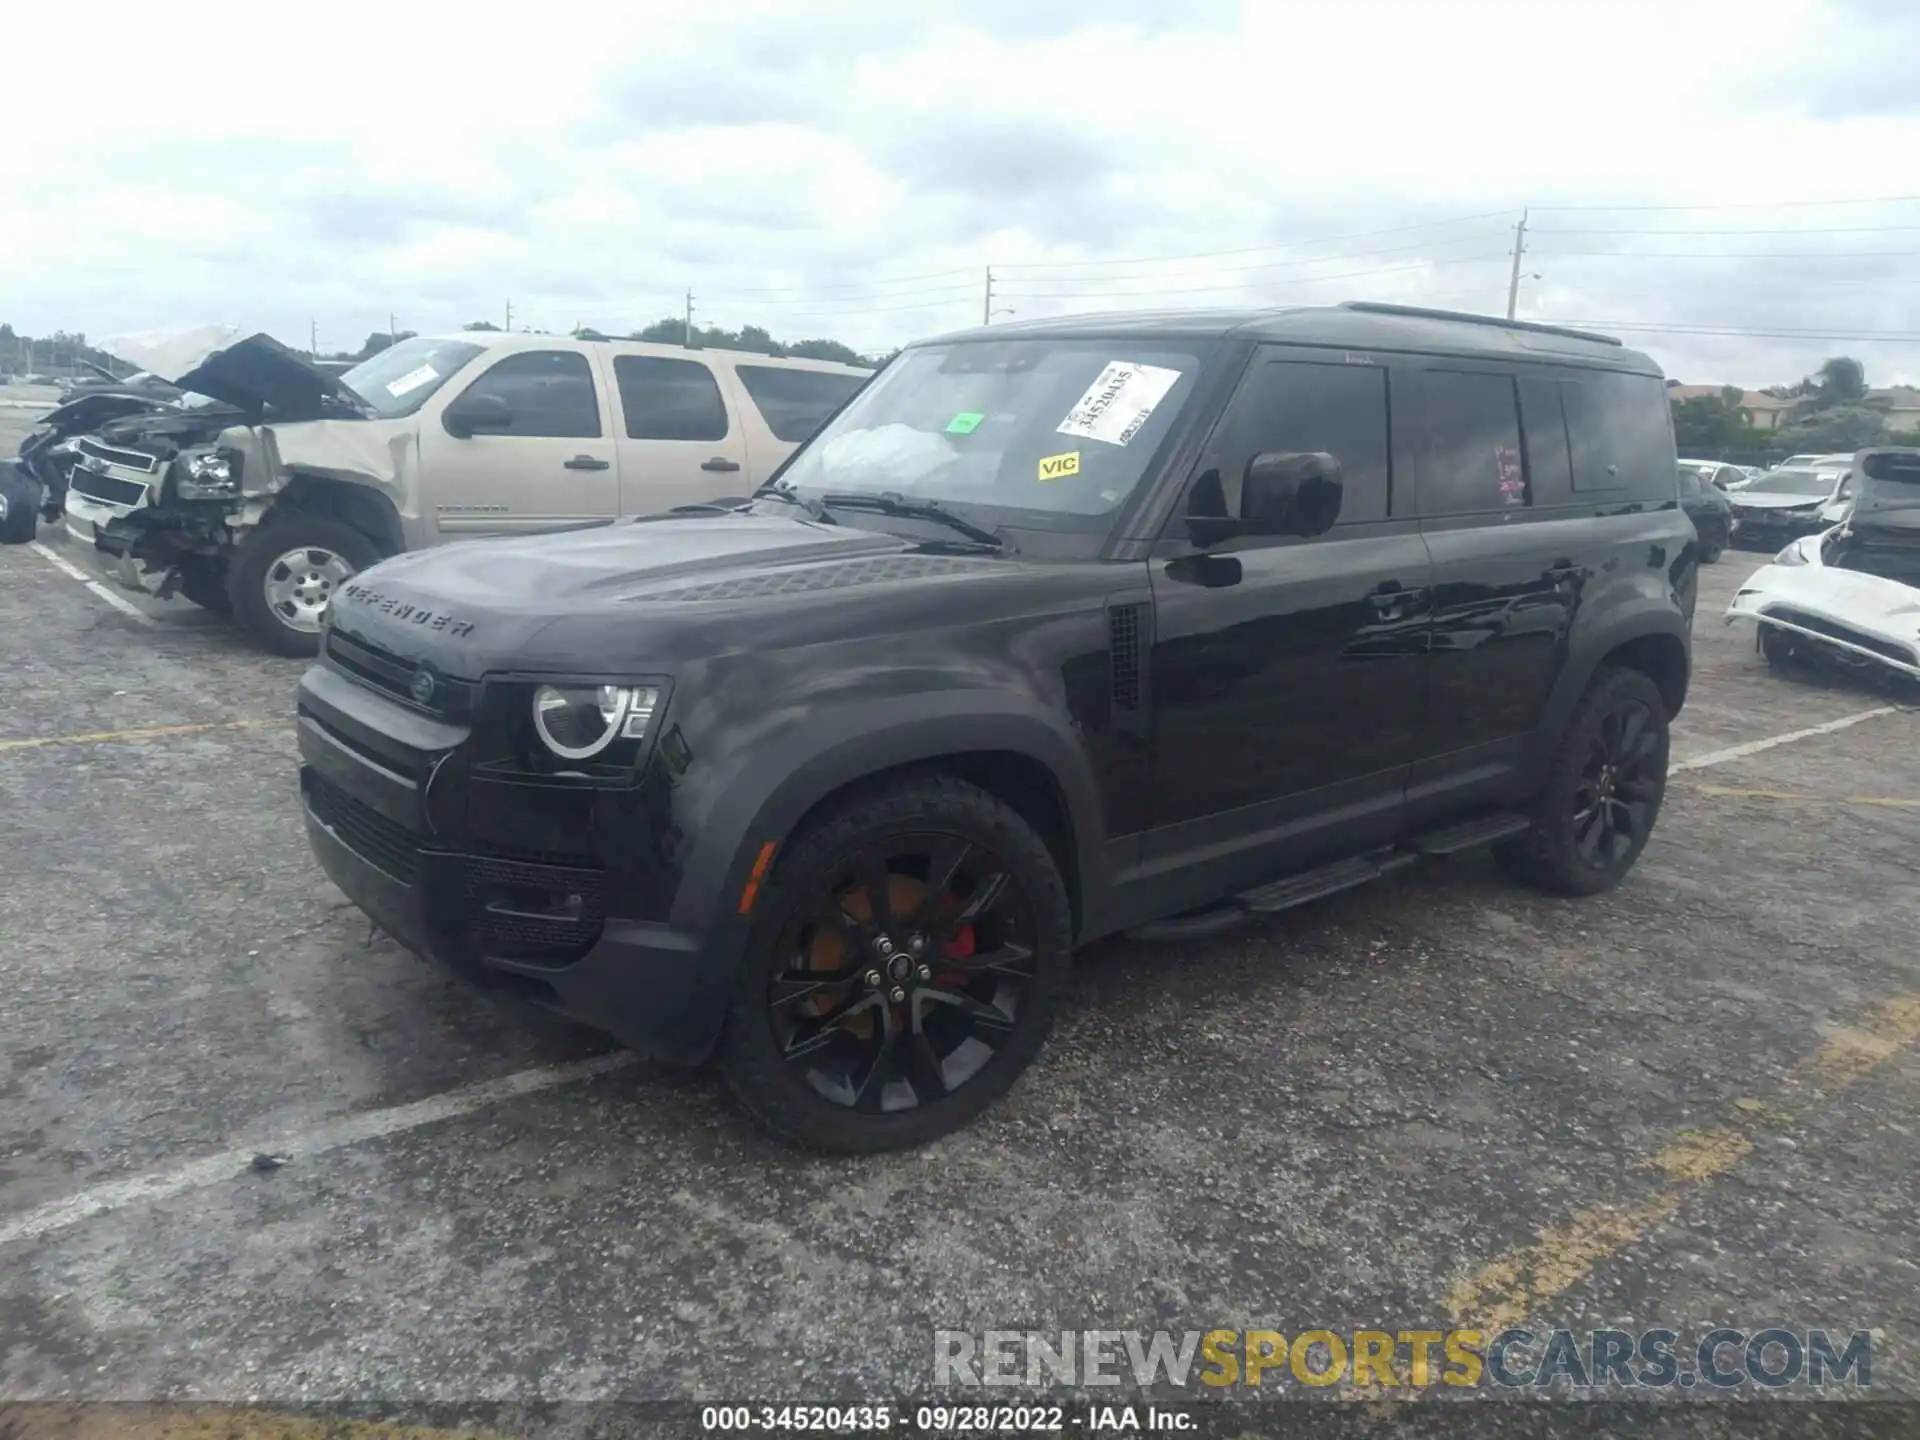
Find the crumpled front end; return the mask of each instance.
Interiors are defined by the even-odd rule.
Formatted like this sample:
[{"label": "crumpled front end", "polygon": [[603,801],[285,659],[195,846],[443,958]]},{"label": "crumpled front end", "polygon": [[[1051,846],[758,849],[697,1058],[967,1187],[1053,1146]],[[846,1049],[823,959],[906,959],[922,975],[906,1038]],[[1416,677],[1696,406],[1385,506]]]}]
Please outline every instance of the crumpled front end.
[{"label": "crumpled front end", "polygon": [[[1886,571],[1885,556],[1868,550],[1842,529],[1794,542],[1740,587],[1726,613],[1727,624],[1749,619],[1759,627],[1762,649],[1804,652],[1855,667],[1868,667],[1920,679],[1920,587],[1857,567],[1863,561]],[[1920,553],[1905,558],[1920,570]]]}]

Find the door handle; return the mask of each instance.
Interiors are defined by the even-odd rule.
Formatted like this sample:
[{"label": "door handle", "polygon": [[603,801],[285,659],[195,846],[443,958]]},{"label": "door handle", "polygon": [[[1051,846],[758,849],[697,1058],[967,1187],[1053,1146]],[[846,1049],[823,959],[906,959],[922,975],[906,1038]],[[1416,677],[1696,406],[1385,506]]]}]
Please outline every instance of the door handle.
[{"label": "door handle", "polygon": [[1368,594],[1367,598],[1380,614],[1381,619],[1389,621],[1401,619],[1414,608],[1428,593],[1423,587],[1403,588],[1396,582],[1386,582]]},{"label": "door handle", "polygon": [[584,454],[580,454],[564,462],[564,468],[576,470],[587,470],[596,471],[610,469],[610,462]]},{"label": "door handle", "polygon": [[740,464],[726,457],[715,456],[702,463],[700,468],[704,471],[713,472],[738,472],[741,468]]}]

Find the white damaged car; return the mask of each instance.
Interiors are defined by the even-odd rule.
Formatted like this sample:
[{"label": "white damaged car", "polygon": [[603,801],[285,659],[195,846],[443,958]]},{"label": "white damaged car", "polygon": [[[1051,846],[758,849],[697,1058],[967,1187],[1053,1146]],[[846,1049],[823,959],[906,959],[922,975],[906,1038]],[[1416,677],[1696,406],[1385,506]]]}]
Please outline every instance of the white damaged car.
[{"label": "white damaged car", "polygon": [[1758,629],[1758,647],[1772,664],[1798,658],[1826,660],[1920,680],[1920,448],[1888,448],[1865,449],[1854,458],[1852,506],[1844,521],[1822,532],[1795,539],[1741,586],[1726,613],[1726,622],[1753,621]]}]

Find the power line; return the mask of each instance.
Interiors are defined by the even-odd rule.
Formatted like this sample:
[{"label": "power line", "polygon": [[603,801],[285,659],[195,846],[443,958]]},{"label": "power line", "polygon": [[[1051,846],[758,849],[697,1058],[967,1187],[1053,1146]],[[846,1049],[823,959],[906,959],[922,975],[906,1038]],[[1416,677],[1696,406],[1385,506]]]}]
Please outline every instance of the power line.
[{"label": "power line", "polygon": [[1846,199],[1825,199],[1715,204],[1664,204],[1537,206],[1530,207],[1538,213],[1626,213],[1694,211],[1761,210],[1853,205],[1920,203],[1920,195]]},{"label": "power line", "polygon": [[[1485,242],[1490,236],[1470,235],[1445,240],[1421,242],[1416,244],[1283,260],[1266,261],[1234,266],[1209,266],[1198,275],[1242,273],[1275,269],[1290,269],[1427,250],[1433,247]],[[1137,272],[1131,274],[1087,276],[1022,275],[1014,277],[1015,283],[1074,284],[1132,280],[1161,280],[1191,278],[1177,273]],[[1003,268],[995,265],[996,274]]]},{"label": "power line", "polygon": [[[1221,251],[1095,260],[1044,262],[1019,262],[995,266],[999,270],[1058,269],[1075,269],[1127,264],[1152,264],[1231,257],[1280,249],[1295,249],[1308,245],[1333,243],[1445,227],[1493,218],[1503,218],[1512,212],[1502,210],[1371,231],[1276,242]],[[1066,277],[1030,276],[1027,279],[1049,279]]]},{"label": "power line", "polygon": [[1648,230],[1617,228],[1576,228],[1537,230],[1532,233],[1541,235],[1622,236],[1668,236],[1683,237],[1706,236],[1748,236],[1854,234],[1920,231],[1920,224],[1819,228],[1813,227],[1791,228],[1715,230],[1692,229],[1680,230]]},{"label": "power line", "polygon": [[870,281],[852,282],[830,282],[812,286],[743,287],[739,293],[752,295],[790,293],[796,291],[808,292],[847,289],[861,289],[876,285],[905,284],[958,277],[970,277],[975,273],[970,269],[953,269],[914,276],[878,277]]},{"label": "power line", "polygon": [[[1241,282],[1236,284],[1213,286],[1147,289],[1113,292],[1053,291],[995,291],[1002,298],[1056,298],[1067,299],[1132,298],[1152,298],[1157,296],[1241,291],[1260,287],[1261,282]],[[1340,274],[1290,277],[1280,283],[1292,285],[1358,278],[1375,275],[1421,271],[1448,265],[1479,264],[1508,261],[1508,255],[1503,252],[1499,254],[1436,260],[1414,264],[1346,272]]]},{"label": "power line", "polygon": [[1750,252],[1729,250],[1694,252],[1633,250],[1602,251],[1579,250],[1554,250],[1537,252],[1537,258],[1691,259],[1739,260],[1855,260],[1885,258],[1920,258],[1920,251],[1833,251],[1811,252]]}]

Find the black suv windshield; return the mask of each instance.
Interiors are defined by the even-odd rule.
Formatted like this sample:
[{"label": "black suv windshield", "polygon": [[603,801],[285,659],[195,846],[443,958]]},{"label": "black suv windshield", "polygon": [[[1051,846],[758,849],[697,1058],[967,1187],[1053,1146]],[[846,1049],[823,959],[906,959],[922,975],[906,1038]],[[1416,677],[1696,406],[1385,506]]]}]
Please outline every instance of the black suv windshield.
[{"label": "black suv windshield", "polygon": [[416,337],[401,341],[344,372],[339,378],[381,418],[396,418],[415,412],[446,380],[482,352],[483,347],[464,341]]},{"label": "black suv windshield", "polygon": [[781,483],[812,492],[896,492],[906,499],[1066,516],[1102,516],[1119,507],[1137,486],[1155,450],[1192,392],[1203,346],[1096,339],[1010,339],[918,347],[902,353],[793,458],[780,477]]}]

